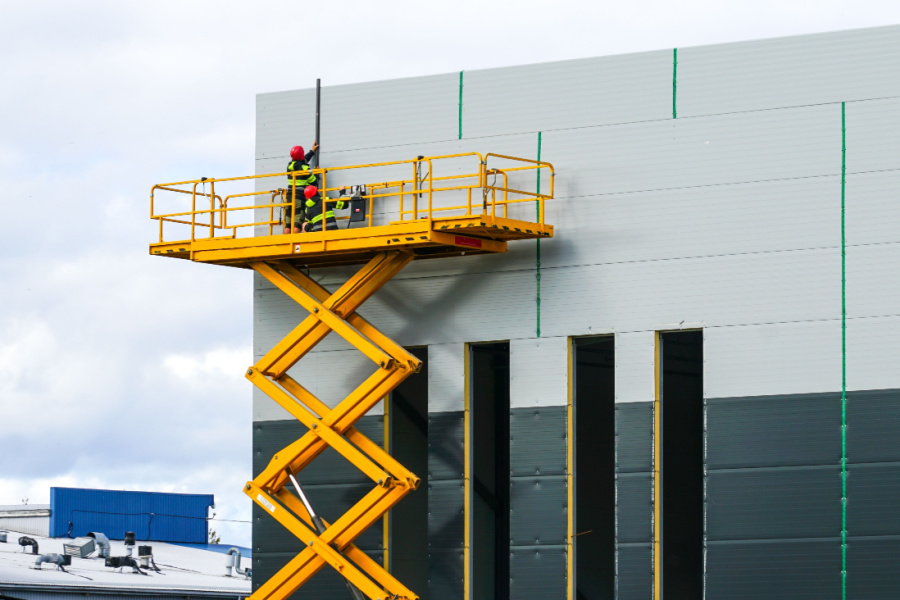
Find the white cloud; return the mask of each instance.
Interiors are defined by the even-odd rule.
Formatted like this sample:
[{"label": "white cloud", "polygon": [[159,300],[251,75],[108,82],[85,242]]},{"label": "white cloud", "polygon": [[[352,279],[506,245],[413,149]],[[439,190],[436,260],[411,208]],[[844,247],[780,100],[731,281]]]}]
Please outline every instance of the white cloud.
[{"label": "white cloud", "polygon": [[208,385],[211,380],[218,381],[227,380],[231,383],[242,379],[247,367],[252,363],[252,356],[248,348],[235,349],[219,348],[200,355],[191,355],[177,354],[166,356],[163,361],[162,368],[168,370],[181,380],[200,386]]}]

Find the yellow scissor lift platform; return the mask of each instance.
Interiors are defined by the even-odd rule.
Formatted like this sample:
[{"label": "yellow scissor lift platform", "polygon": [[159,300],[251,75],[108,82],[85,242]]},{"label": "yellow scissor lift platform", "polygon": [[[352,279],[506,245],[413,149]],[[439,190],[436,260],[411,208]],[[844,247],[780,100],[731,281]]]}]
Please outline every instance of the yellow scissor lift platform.
[{"label": "yellow scissor lift platform", "polygon": [[[158,221],[159,241],[150,245],[150,254],[255,270],[311,314],[245,373],[248,379],[309,429],[305,435],[276,454],[262,473],[245,485],[245,493],[301,541],[305,549],[251,595],[252,600],[284,600],[325,565],[331,566],[350,583],[355,598],[416,600],[418,596],[352,543],[419,484],[420,479],[352,426],[407,377],[421,369],[420,361],[357,314],[357,308],[414,259],[506,252],[507,241],[553,237],[553,227],[544,223],[544,201],[553,198],[555,172],[549,163],[493,154],[471,153],[365,165],[313,169],[325,198],[349,185],[366,204],[366,219],[358,223],[338,216],[339,229],[308,233],[281,234],[285,206],[294,203],[287,173],[223,179],[201,179],[154,186],[151,195],[151,218]],[[286,485],[327,447],[333,448],[373,480],[374,488],[333,524],[324,523],[308,511],[301,489],[289,490]],[[290,376],[287,372],[333,330],[374,362],[375,372],[334,408],[330,408]],[[312,280],[302,269],[341,265],[364,265],[333,293]],[[540,193],[542,172],[550,192]],[[161,205],[172,206],[177,210],[160,213]],[[412,173],[409,179],[395,177],[404,171]],[[184,239],[166,242],[165,237],[180,236]]]}]

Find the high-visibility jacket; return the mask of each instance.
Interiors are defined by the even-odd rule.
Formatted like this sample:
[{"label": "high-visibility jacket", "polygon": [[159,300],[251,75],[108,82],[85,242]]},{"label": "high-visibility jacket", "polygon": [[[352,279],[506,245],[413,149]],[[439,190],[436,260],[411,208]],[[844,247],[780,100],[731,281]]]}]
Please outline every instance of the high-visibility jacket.
[{"label": "high-visibility jacket", "polygon": [[323,219],[334,219],[334,209],[342,210],[349,207],[349,200],[344,200],[343,196],[336,199],[328,199],[328,206],[323,218],[322,209],[322,193],[318,193],[305,201],[306,218],[310,224],[315,224],[319,222]]},{"label": "high-visibility jacket", "polygon": [[[294,160],[290,161],[287,167],[288,177],[288,185],[293,186],[297,185],[298,193],[307,185],[314,185],[317,181],[317,177],[310,172],[309,160],[315,155],[316,151],[311,150],[304,156],[303,160]],[[290,175],[297,172],[296,176]]]}]

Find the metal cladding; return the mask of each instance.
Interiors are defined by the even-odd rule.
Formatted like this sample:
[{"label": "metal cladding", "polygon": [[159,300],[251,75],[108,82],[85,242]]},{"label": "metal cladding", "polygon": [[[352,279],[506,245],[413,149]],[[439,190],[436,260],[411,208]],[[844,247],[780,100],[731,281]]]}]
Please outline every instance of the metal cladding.
[{"label": "metal cladding", "polygon": [[206,543],[208,539],[208,525],[209,509],[214,507],[214,495],[119,491],[53,487],[51,491],[50,537],[60,537],[68,534],[74,537],[85,537],[91,532],[101,532],[111,539],[124,539],[126,532],[133,531],[137,540],[194,543]]},{"label": "metal cladding", "polygon": [[[615,588],[618,599],[654,598],[654,469],[655,331],[703,329],[704,598],[900,598],[900,521],[895,515],[900,493],[900,378],[896,341],[900,335],[900,211],[895,207],[900,178],[900,26],[745,42],[323,88],[323,167],[481,149],[551,161],[556,169],[556,199],[545,208],[556,237],[509,247],[507,254],[414,262],[367,303],[363,314],[402,345],[429,347],[429,597],[462,598],[465,513],[463,479],[466,343],[510,341],[511,519],[510,591],[517,600],[567,596],[566,506],[568,367],[566,354],[569,337],[606,334],[615,336],[616,559]],[[257,97],[257,173],[281,171],[290,145],[313,139],[314,89],[262,94]],[[290,375],[331,404],[354,388],[359,370],[347,345],[331,335]],[[254,279],[254,353],[261,356],[304,316],[286,296],[259,276]],[[253,542],[269,574],[292,557],[288,547],[259,521]],[[254,390],[254,432],[279,431],[289,414]],[[350,470],[317,471],[322,488],[354,485]],[[322,271],[321,284],[331,287],[347,278],[344,269]]]}]

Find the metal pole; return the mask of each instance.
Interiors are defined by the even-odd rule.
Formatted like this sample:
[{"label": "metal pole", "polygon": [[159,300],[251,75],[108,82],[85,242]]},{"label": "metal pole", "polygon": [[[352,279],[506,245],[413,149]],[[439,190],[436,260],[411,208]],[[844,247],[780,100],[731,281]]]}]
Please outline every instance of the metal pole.
[{"label": "metal pole", "polygon": [[317,78],[316,89],[316,104],[315,127],[315,137],[314,141],[320,146],[314,157],[315,163],[313,168],[319,168],[319,155],[321,151],[320,128],[320,117],[321,95],[321,79]]},{"label": "metal pole", "polygon": [[[291,481],[299,496],[302,503],[309,514],[317,531],[321,535],[327,530],[320,516],[317,515],[299,483],[290,469],[286,469],[286,473]],[[355,600],[367,600],[360,590],[353,585],[349,580],[344,579],[348,589]]]}]

